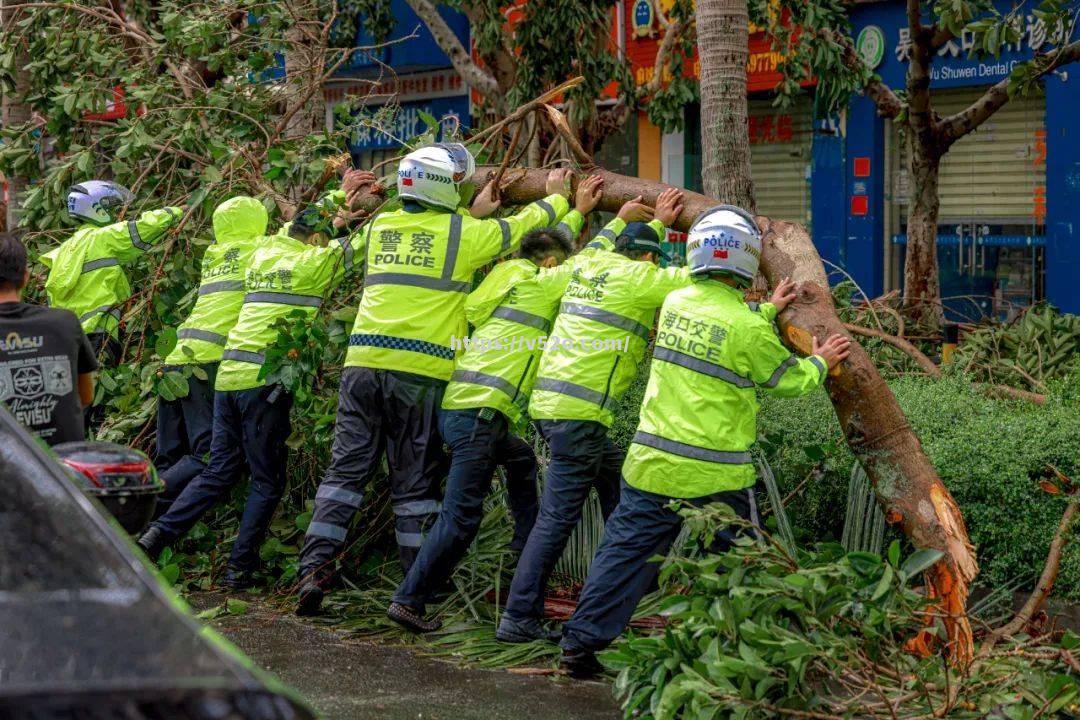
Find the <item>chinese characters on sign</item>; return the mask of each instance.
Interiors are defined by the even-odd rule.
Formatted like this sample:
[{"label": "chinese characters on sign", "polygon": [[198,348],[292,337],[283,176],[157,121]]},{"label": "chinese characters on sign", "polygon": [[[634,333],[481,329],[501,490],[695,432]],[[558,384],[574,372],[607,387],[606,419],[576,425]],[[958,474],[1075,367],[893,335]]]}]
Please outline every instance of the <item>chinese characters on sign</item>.
[{"label": "chinese characters on sign", "polygon": [[373,88],[371,95],[380,96],[396,97],[399,101],[408,101],[415,98],[429,98],[442,96],[463,94],[466,88],[460,75],[454,72],[441,72],[391,77],[380,82],[377,87]]},{"label": "chinese characters on sign", "polygon": [[[429,111],[422,107],[410,106],[391,110],[363,111],[355,116],[356,124],[352,135],[350,145],[360,147],[383,147],[398,146],[423,133],[427,129],[421,113]],[[460,115],[453,110],[438,118],[443,128],[450,127],[461,121]]]},{"label": "chinese characters on sign", "polygon": [[778,142],[784,143],[793,141],[793,123],[791,114],[751,116],[748,119],[748,131],[750,144],[760,144]]},{"label": "chinese characters on sign", "polygon": [[[1013,28],[1019,35],[1018,42],[1004,44],[1004,49],[1018,52],[1024,49],[1025,44],[1031,51],[1037,51],[1050,40],[1047,26],[1043,20],[1030,14],[1025,17],[1017,15],[1012,16],[1009,21]],[[960,37],[949,40],[938,50],[938,56],[949,56],[954,58],[967,55],[974,48],[974,34],[965,30]],[[893,50],[897,61],[910,61],[912,45],[909,27],[900,27],[898,31],[898,41]]]},{"label": "chinese characters on sign", "polygon": [[[1037,224],[1044,225],[1047,217],[1047,202],[1044,171],[1041,176],[1044,180],[1044,184],[1036,186],[1033,193],[1033,216]],[[1033,160],[1033,165],[1044,168],[1047,156],[1046,129],[1035,130],[1035,156]]]}]

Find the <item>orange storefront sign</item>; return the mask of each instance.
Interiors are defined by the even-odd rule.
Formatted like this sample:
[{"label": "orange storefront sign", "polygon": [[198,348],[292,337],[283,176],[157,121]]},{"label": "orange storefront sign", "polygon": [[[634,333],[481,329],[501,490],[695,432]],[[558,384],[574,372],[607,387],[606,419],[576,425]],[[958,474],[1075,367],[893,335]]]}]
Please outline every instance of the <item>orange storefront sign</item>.
[{"label": "orange storefront sign", "polygon": [[[652,79],[662,31],[662,23],[647,11],[653,0],[623,0],[625,5],[626,29],[626,51],[637,85],[644,85]],[[748,43],[747,92],[761,92],[774,90],[783,81],[783,75],[777,69],[782,58],[781,52],[773,48],[772,39],[760,30],[751,34]],[[694,56],[684,63],[683,77],[696,78],[700,77],[700,62],[695,48]],[[814,86],[814,80],[810,79],[803,82],[804,87]]]}]

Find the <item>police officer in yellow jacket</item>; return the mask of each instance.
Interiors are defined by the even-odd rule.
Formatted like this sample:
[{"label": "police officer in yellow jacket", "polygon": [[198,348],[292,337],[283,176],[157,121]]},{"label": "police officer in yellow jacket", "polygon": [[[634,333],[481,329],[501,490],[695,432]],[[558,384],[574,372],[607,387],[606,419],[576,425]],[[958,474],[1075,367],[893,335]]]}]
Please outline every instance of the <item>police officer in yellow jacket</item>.
[{"label": "police officer in yellow jacket", "polygon": [[[497,464],[507,465],[506,489],[516,535],[523,547],[536,517],[536,459],[531,446],[515,434],[527,424],[527,405],[540,356],[574,263],[564,263],[573,251],[572,239],[579,235],[585,216],[594,209],[601,196],[602,177],[593,176],[582,181],[577,190],[575,206],[556,227],[533,230],[524,237],[518,257],[496,266],[466,301],[466,316],[474,329],[448,383],[439,415],[440,434],[452,451],[446,491],[439,515],[388,610],[388,616],[411,630],[424,633],[438,628],[439,623],[423,618],[426,602],[444,586],[479,529],[483,516],[483,505]],[[610,246],[610,241],[598,236],[596,242]]]},{"label": "police officer in yellow jacket", "polygon": [[[435,424],[444,389],[454,369],[452,338],[464,338],[467,329],[464,305],[476,269],[515,250],[527,231],[557,222],[568,210],[569,171],[553,171],[548,178],[548,196],[505,219],[480,219],[458,212],[461,187],[474,173],[474,159],[462,145],[444,144],[413,151],[399,163],[397,185],[403,208],[380,215],[366,226],[367,247],[364,291],[349,344],[342,378],[332,461],[316,495],[315,508],[301,555],[300,614],[314,613],[319,608],[333,559],[344,543],[350,522],[362,502],[361,490],[376,471],[384,451],[388,456],[396,535],[401,563],[407,570],[438,512],[441,480],[447,466]],[[495,210],[493,188],[487,187],[477,199],[473,212],[482,215]]]},{"label": "police officer in yellow jacket", "polygon": [[239,196],[219,204],[213,215],[214,242],[204,251],[201,263],[201,275],[195,304],[187,318],[177,329],[177,344],[165,359],[162,371],[183,373],[188,386],[187,395],[172,400],[158,399],[155,464],[167,489],[158,508],[163,509],[195,477],[205,469],[212,438],[214,385],[216,374],[230,331],[236,323],[244,301],[244,279],[251,257],[260,246],[267,230],[268,214],[262,203],[251,197]]},{"label": "police officer in yellow jacket", "polygon": [[[775,291],[769,313],[753,312],[743,300],[742,292],[756,274],[762,245],[759,231],[751,214],[732,206],[720,206],[701,214],[690,231],[686,253],[694,284],[670,294],[663,304],[650,374],[637,430],[625,461],[620,503],[608,522],[575,613],[564,627],[562,663],[574,675],[591,675],[600,669],[593,653],[605,647],[621,633],[657,573],[658,565],[648,559],[666,553],[681,527],[681,518],[669,505],[675,498],[696,506],[717,502],[728,504],[742,519],[757,522],[753,491],[756,475],[749,451],[756,437],[757,388],[783,397],[801,396],[823,385],[828,369],[847,357],[850,340],[836,334],[820,345],[815,337],[811,357],[799,359],[783,347],[769,319],[794,299],[793,284],[785,280]],[[727,528],[719,533],[712,549],[718,552],[729,548],[736,533]]]},{"label": "police officer in yellow jacket", "polygon": [[552,340],[542,356],[528,410],[552,452],[545,477],[540,514],[518,563],[506,608],[496,636],[507,643],[554,637],[542,628],[543,594],[547,580],[582,512],[591,487],[596,487],[605,519],[618,502],[618,475],[624,453],[606,437],[617,403],[634,378],[645,352],[656,311],[669,292],[690,283],[686,268],[658,268],[665,225],[673,223],[681,211],[682,192],[668,188],[658,199],[653,221],[629,223],[617,237],[615,252],[599,251],[576,262],[552,332]]},{"label": "police officer in yellow jacket", "polygon": [[123,268],[151,248],[180,217],[181,208],[167,208],[144,212],[137,219],[115,222],[121,211],[134,199],[131,191],[113,182],[93,180],[72,186],[67,197],[68,214],[73,218],[82,221],[82,225],[60,246],[41,256],[41,261],[49,270],[45,286],[50,305],[70,310],[75,313],[95,350],[108,366],[115,366],[119,359],[119,324],[121,308],[131,295],[131,288]]},{"label": "police officer in yellow jacket", "polygon": [[236,323],[229,333],[216,376],[213,429],[209,466],[186,486],[165,514],[153,522],[138,542],[151,558],[190,530],[199,519],[240,480],[244,467],[251,473],[248,497],[222,583],[229,588],[249,587],[258,562],[258,551],[285,486],[292,397],[280,384],[268,384],[263,377],[264,350],[278,338],[277,321],[299,311],[312,318],[328,293],[355,269],[353,241],[364,239],[362,234],[331,239],[326,247],[319,246],[323,224],[319,210],[309,208],[290,224],[288,234],[259,238],[259,249],[252,254],[246,273],[243,303]]}]

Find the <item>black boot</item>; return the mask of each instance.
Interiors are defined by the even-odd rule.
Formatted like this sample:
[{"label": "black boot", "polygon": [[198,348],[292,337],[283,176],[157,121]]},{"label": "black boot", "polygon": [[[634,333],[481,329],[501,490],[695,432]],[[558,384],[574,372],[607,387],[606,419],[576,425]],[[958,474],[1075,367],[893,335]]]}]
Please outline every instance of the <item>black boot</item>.
[{"label": "black boot", "polygon": [[586,650],[564,648],[560,661],[560,667],[566,671],[571,677],[582,679],[592,678],[603,673],[604,669],[593,652]]},{"label": "black boot", "polygon": [[252,572],[242,570],[228,565],[220,581],[220,586],[229,590],[242,590],[250,588],[255,584],[254,577]]},{"label": "black boot", "polygon": [[405,605],[395,602],[390,605],[387,611],[387,616],[391,619],[414,633],[426,633],[435,631],[441,628],[441,622],[433,619],[425,619],[420,613]]},{"label": "black boot", "polygon": [[298,606],[296,612],[297,616],[313,616],[319,614],[324,595],[324,591],[314,579],[309,579],[302,586],[298,594]]},{"label": "black boot", "polygon": [[538,640],[542,640],[554,643],[558,643],[562,636],[560,632],[545,629],[538,619],[532,618],[518,620],[504,613],[496,631],[496,638],[502,642],[515,643],[526,643]]},{"label": "black boot", "polygon": [[137,539],[137,544],[152,561],[156,562],[161,553],[169,544],[163,531],[158,527],[154,525],[150,525],[148,529]]}]

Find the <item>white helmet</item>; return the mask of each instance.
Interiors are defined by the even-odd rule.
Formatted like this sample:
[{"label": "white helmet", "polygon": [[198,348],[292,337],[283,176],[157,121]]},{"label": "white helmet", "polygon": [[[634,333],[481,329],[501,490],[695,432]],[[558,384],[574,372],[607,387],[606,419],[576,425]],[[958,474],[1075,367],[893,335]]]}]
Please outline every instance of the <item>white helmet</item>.
[{"label": "white helmet", "polygon": [[73,217],[98,225],[106,225],[114,221],[121,209],[133,199],[132,193],[124,187],[109,181],[92,180],[77,184],[70,188],[67,198],[68,213]]},{"label": "white helmet", "polygon": [[461,204],[461,187],[472,178],[475,171],[475,162],[470,152],[463,145],[454,143],[442,143],[414,151],[405,156],[399,163],[397,184],[398,196],[453,211]]},{"label": "white helmet", "polygon": [[730,205],[720,205],[701,213],[689,230],[687,242],[687,261],[691,274],[695,275],[716,272],[727,272],[747,284],[751,284],[757,272],[761,254],[761,233],[752,215],[744,209]]}]

